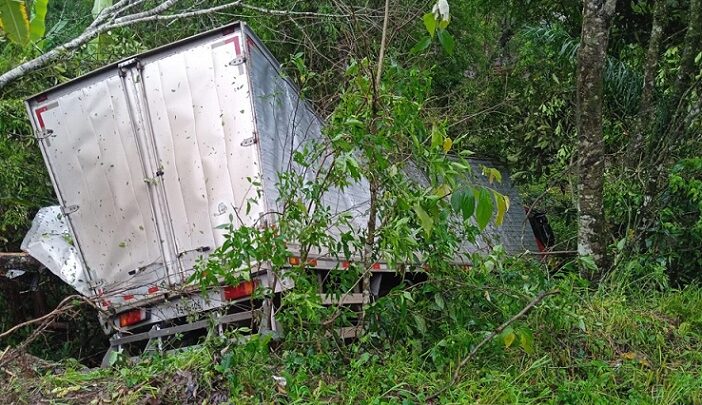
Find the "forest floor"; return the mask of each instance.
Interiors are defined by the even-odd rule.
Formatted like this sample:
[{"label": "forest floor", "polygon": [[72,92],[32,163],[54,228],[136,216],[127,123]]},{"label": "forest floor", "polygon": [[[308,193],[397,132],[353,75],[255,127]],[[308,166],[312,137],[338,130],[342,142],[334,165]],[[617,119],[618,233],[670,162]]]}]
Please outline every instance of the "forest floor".
[{"label": "forest floor", "polygon": [[[200,345],[172,355],[147,357],[134,365],[117,365],[108,369],[89,369],[72,360],[52,363],[27,355],[18,356],[0,372],[0,395],[5,403],[163,404],[168,403],[557,403],[613,403],[702,404],[702,288],[688,287],[681,291],[654,292],[634,296],[618,289],[604,288],[586,293],[581,290],[561,291],[573,299],[545,305],[528,315],[524,322],[534,333],[534,347],[527,351],[522,347],[507,347],[496,339],[483,347],[461,370],[457,382],[451,383],[457,362],[451,351],[442,361],[441,350],[450,347],[450,333],[438,342],[412,341],[401,344],[382,345],[377,336],[340,346],[274,346],[267,338],[255,337],[240,345],[230,344],[231,339],[213,338]],[[431,396],[444,388],[436,399]]]}]

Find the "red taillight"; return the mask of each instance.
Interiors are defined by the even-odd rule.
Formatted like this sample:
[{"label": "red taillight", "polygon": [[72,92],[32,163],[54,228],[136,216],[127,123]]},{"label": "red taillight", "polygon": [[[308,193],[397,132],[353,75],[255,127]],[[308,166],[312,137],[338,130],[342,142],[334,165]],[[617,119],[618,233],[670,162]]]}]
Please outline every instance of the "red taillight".
[{"label": "red taillight", "polygon": [[124,327],[136,324],[148,319],[149,315],[145,309],[136,309],[120,314],[119,317],[119,321],[120,327]]},{"label": "red taillight", "polygon": [[[301,261],[301,258],[294,256],[290,256],[292,257],[289,257],[288,261],[290,265],[295,266],[300,265]],[[311,267],[316,267],[318,263],[317,259],[312,258],[307,260],[307,265]]]},{"label": "red taillight", "polygon": [[233,300],[245,297],[251,296],[255,289],[258,284],[258,280],[252,280],[243,282],[235,286],[227,286],[223,288],[222,295],[224,300]]}]

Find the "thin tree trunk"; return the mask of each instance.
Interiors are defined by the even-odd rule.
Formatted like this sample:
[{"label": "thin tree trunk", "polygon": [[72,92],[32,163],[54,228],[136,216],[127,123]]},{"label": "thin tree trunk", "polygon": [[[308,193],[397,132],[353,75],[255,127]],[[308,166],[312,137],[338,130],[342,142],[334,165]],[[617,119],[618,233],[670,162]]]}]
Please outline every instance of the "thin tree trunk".
[{"label": "thin tree trunk", "polygon": [[[683,44],[683,49],[678,73],[669,95],[663,100],[661,118],[658,122],[652,123],[649,139],[647,143],[645,160],[648,166],[646,193],[646,201],[651,201],[659,192],[665,181],[667,169],[675,158],[677,150],[688,141],[688,138],[692,133],[685,124],[690,115],[688,110],[689,104],[688,96],[694,88],[695,64],[695,59],[702,49],[702,0],[690,0],[688,25]],[[650,207],[646,210],[650,216],[655,209]]]},{"label": "thin tree trunk", "polygon": [[638,166],[642,158],[644,142],[646,134],[652,127],[652,125],[655,121],[655,109],[653,103],[655,87],[655,78],[657,74],[659,61],[660,52],[667,15],[667,0],[656,0],[654,10],[650,36],[648,45],[641,98],[639,113],[636,124],[634,137],[630,142],[627,155],[629,159],[629,167]]},{"label": "thin tree trunk", "polygon": [[684,42],[683,52],[674,90],[674,97],[673,102],[677,105],[679,100],[688,88],[694,76],[695,70],[695,59],[699,53],[702,42],[702,0],[690,0],[689,17],[688,25]]},{"label": "thin tree trunk", "polygon": [[602,114],[603,98],[603,75],[608,41],[610,22],[615,10],[616,0],[584,0],[581,42],[578,54],[577,90],[578,167],[579,174],[578,197],[579,226],[578,235],[578,251],[580,255],[592,256],[598,267],[597,271],[584,270],[584,275],[594,281],[598,281],[607,263],[606,252],[605,223],[603,207],[604,159],[603,120]]}]

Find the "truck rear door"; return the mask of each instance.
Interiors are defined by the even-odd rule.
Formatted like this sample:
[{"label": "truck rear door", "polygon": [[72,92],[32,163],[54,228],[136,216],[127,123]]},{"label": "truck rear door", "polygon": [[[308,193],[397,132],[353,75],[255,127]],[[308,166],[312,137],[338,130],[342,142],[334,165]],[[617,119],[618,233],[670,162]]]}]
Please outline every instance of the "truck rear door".
[{"label": "truck rear door", "polygon": [[104,73],[28,101],[28,108],[38,134],[42,151],[54,183],[62,210],[76,239],[72,242],[78,247],[91,280],[94,294],[130,288],[135,284],[157,284],[166,277],[165,263],[149,190],[141,148],[133,127],[122,81],[117,71]]}]

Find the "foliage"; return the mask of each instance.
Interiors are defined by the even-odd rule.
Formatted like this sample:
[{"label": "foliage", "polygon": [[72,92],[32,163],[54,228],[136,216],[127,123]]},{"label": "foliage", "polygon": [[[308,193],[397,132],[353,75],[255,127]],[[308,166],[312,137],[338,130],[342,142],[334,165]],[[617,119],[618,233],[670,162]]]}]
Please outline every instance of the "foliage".
[{"label": "foliage", "polygon": [[26,5],[23,0],[2,0],[0,3],[0,27],[11,41],[21,46],[26,47],[31,43],[36,43],[41,40],[44,36],[46,26],[45,21],[48,3],[49,0],[36,0],[32,1],[31,16],[30,20]]},{"label": "foliage", "polygon": [[[543,288],[558,288],[561,292],[512,329],[512,333],[529,329],[533,344],[521,345],[521,337],[496,340],[482,351],[464,370],[464,378],[439,398],[439,403],[471,403],[475,401],[505,403],[577,402],[582,403],[696,403],[701,395],[700,354],[702,347],[702,291],[696,287],[654,294],[588,291],[578,276],[564,276],[548,281],[533,264],[496,258],[490,260],[508,273],[480,266],[478,275],[464,275],[481,280],[492,301],[479,297],[482,291],[457,285],[439,292],[448,308],[441,310],[441,301],[427,291],[408,289],[412,301],[399,291],[378,302],[379,311],[406,305],[406,323],[390,329],[387,334],[370,335],[357,342],[337,347],[307,345],[285,346],[273,345],[270,336],[255,336],[243,344],[232,344],[243,331],[232,331],[222,337],[211,336],[203,345],[170,355],[149,357],[135,365],[88,371],[72,360],[38,374],[31,371],[20,377],[3,376],[2,395],[11,402],[33,402],[40,399],[84,404],[101,397],[116,403],[156,400],[167,403],[231,401],[235,402],[360,403],[421,403],[438,388],[449,384],[455,359],[467,352],[473,342],[525,302],[519,291],[525,283]],[[454,299],[463,294],[472,295],[472,317]],[[428,320],[425,332],[416,321],[415,317]],[[503,296],[515,295],[511,304],[500,303]]]},{"label": "foliage", "polygon": [[[77,363],[67,363],[65,372],[24,379],[3,375],[2,391],[10,398],[32,402],[44,396],[69,403],[91,397],[93,384],[117,403],[155,397],[168,402],[230,398],[234,401],[420,403],[439,388],[449,384],[456,364],[487,334],[518,311],[537,291],[555,289],[562,291],[489,343],[463,371],[463,378],[439,400],[448,402],[661,403],[698,403],[701,396],[702,294],[695,283],[699,281],[702,196],[699,127],[699,86],[686,89],[684,97],[671,103],[685,46],[682,34],[688,19],[686,2],[671,2],[654,88],[655,121],[672,116],[671,105],[686,113],[681,137],[641,129],[639,105],[653,7],[645,2],[618,4],[605,75],[606,207],[610,248],[617,258],[607,279],[596,289],[572,273],[587,259],[549,258],[544,265],[507,258],[499,248],[484,256],[470,255],[471,271],[451,263],[461,241],[474,239],[491,221],[498,225],[510,202],[489,188],[474,186],[463,159],[475,152],[507,163],[530,205],[548,212],[560,244],[553,250],[574,250],[577,178],[573,165],[575,130],[575,57],[579,44],[581,2],[542,0],[526,2],[452,1],[450,17],[438,10],[418,16],[415,4],[394,4],[387,65],[380,88],[374,86],[377,19],[350,18],[341,22],[327,17],[306,18],[251,12],[243,16],[277,55],[296,55],[287,71],[303,85],[303,94],[330,118],[322,142],[308,144],[294,156],[297,169],[279,177],[280,213],[265,219],[276,226],[238,226],[238,218],[230,217],[225,244],[198,268],[192,279],[204,288],[222,281],[233,284],[251,277],[265,260],[294,280],[296,287],[281,297],[286,335],[281,342],[264,335],[252,337],[245,345],[232,345],[242,331],[207,339],[203,345],[172,356],[150,358],[135,366],[120,365],[111,370],[84,372]],[[0,242],[5,250],[16,250],[35,209],[54,200],[20,99],[104,64],[231,21],[232,15],[219,14],[108,32],[81,51],[6,89],[0,102]],[[8,41],[0,45],[2,72],[79,34],[109,1],[33,1],[30,14],[22,1],[0,0],[0,17]],[[306,270],[307,255],[322,250],[337,252],[339,261],[355,259],[349,271],[334,273],[327,282],[332,293],[340,294],[356,288],[376,260],[431,269],[418,277],[409,272],[396,274],[401,284],[367,307],[365,336],[349,345],[333,338],[333,328],[357,322],[355,311],[321,305],[316,279]],[[335,214],[322,203],[325,192],[374,185],[379,222],[372,238],[357,229],[367,228],[367,219]],[[283,10],[345,13],[337,1],[278,1],[247,2]],[[648,150],[633,168],[625,163],[632,155],[626,144],[642,130]],[[417,166],[429,175],[425,185],[407,174]],[[272,291],[256,291],[256,299],[272,298]],[[687,140],[675,149],[665,143],[678,138]],[[292,256],[300,257],[299,264],[288,269]],[[378,6],[350,0],[345,5]],[[65,351],[78,351],[74,339]],[[272,376],[285,378],[286,386],[276,382]],[[184,8],[203,3],[192,0]]]},{"label": "foliage", "polygon": [[24,134],[30,133],[22,104],[18,100],[7,101],[3,100],[0,104],[0,134],[0,154],[3,166],[0,172],[0,246],[16,246],[22,237],[22,231],[28,228],[34,212],[40,207],[51,203],[51,188],[44,170],[42,161],[37,149],[36,140]]}]

